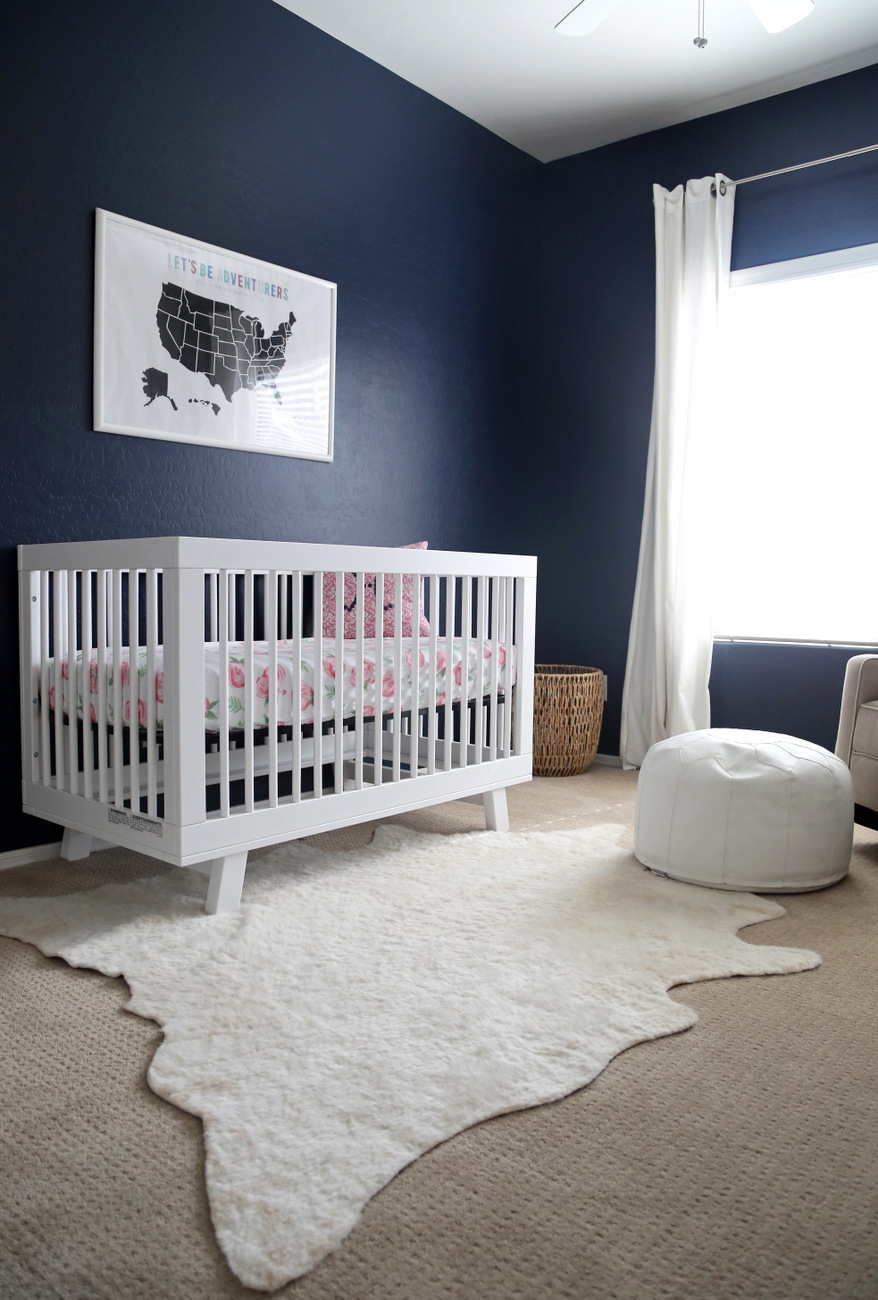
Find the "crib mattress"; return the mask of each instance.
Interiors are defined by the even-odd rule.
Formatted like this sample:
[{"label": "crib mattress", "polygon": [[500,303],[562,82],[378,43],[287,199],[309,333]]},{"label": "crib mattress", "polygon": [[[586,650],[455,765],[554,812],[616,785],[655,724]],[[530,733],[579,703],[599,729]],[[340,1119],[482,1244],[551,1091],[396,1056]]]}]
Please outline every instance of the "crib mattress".
[{"label": "crib mattress", "polygon": [[[445,638],[438,638],[434,663],[429,642],[419,639],[417,672],[413,664],[413,639],[403,638],[401,663],[397,663],[392,644],[385,641],[379,665],[376,639],[365,640],[361,658],[354,640],[345,642],[340,664],[334,642],[325,642],[317,665],[314,639],[277,642],[277,723],[282,726],[310,724],[335,717],[337,692],[341,691],[343,717],[355,717],[359,681],[363,686],[363,712],[366,717],[394,713],[398,678],[401,711],[429,707],[431,682],[435,677],[437,707],[466,698],[479,698],[492,692],[493,658],[497,658],[497,692],[503,694],[515,681],[514,653],[507,664],[506,646],[487,641],[454,639],[448,648]],[[228,646],[228,699],[230,728],[244,727],[246,693],[251,692],[253,726],[269,725],[270,664],[268,642],[254,642],[252,676],[248,687],[244,644],[236,641]],[[84,678],[82,653],[78,652],[72,669],[66,657],[61,664],[62,706],[64,715],[71,716],[71,697],[76,696],[75,717],[82,719],[84,698],[86,715],[97,723],[101,669],[94,651],[87,663],[89,679]],[[136,651],[136,669],[133,673],[128,648],[121,653],[122,725],[131,725],[132,710],[141,727],[147,722],[147,649]],[[206,732],[218,732],[221,694],[221,656],[218,642],[204,646],[204,717]],[[155,713],[157,730],[163,727],[164,676],[162,646],[155,649]],[[114,724],[115,665],[110,651],[103,666],[106,706],[105,723]],[[298,654],[301,669],[299,699],[293,699],[294,663]],[[48,693],[49,708],[56,708],[56,687],[51,683]],[[53,669],[47,679],[54,684]]]}]

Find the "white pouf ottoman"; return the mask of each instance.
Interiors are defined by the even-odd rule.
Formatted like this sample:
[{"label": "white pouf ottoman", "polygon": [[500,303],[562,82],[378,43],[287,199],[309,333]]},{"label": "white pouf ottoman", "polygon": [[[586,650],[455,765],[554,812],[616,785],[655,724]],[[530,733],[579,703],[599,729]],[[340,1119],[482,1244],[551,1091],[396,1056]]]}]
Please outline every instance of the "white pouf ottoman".
[{"label": "white pouf ottoman", "polygon": [[645,866],[680,880],[731,890],[780,892],[818,889],[841,880],[849,870],[853,836],[854,804],[850,772],[842,760],[820,746],[788,736],[766,732],[711,728],[683,734],[655,744],[648,751],[640,771],[635,808],[635,855]]}]

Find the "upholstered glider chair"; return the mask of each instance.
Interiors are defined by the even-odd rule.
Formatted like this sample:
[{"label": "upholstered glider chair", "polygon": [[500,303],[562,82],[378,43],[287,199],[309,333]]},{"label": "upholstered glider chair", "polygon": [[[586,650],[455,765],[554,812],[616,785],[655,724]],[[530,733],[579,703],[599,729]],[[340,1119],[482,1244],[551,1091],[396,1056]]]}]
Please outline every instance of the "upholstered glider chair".
[{"label": "upholstered glider chair", "polygon": [[847,664],[842,697],[838,734],[835,753],[850,767],[855,801],[855,820],[861,824],[878,829],[878,654],[863,654],[851,658]]}]

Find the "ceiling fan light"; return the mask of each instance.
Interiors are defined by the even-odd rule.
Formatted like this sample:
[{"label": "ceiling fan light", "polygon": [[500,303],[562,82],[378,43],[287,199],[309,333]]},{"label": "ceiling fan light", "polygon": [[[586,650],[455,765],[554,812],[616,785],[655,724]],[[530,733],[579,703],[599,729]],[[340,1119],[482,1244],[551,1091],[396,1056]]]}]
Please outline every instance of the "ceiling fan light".
[{"label": "ceiling fan light", "polygon": [[749,0],[752,9],[766,30],[772,34],[782,31],[804,19],[813,11],[814,5],[813,0]]},{"label": "ceiling fan light", "polygon": [[556,33],[566,36],[578,36],[587,35],[594,31],[617,6],[620,0],[580,0],[555,26]]}]

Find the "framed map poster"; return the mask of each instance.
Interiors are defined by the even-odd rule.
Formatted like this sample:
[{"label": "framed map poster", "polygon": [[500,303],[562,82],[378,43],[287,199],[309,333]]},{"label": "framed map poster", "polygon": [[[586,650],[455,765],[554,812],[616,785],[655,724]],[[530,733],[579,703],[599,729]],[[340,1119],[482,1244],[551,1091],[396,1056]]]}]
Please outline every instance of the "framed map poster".
[{"label": "framed map poster", "polygon": [[326,461],[333,459],[336,286],[331,283],[190,239],[98,209],[96,222],[94,418],[96,430]]}]

